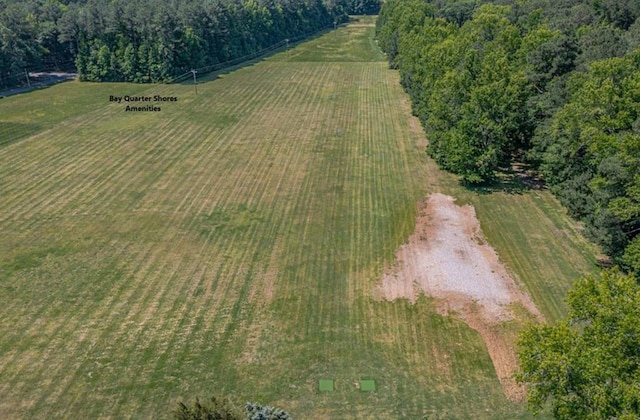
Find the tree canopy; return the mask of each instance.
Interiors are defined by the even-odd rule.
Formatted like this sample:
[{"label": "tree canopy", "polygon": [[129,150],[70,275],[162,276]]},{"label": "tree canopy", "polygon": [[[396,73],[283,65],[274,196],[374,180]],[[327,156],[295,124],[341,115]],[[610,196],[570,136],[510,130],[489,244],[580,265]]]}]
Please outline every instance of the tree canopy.
[{"label": "tree canopy", "polygon": [[569,313],[567,318],[553,325],[532,325],[522,333],[518,345],[518,356],[520,371],[516,378],[528,387],[528,404],[536,413],[549,403],[555,417],[562,419],[600,419],[604,418],[637,419],[640,414],[640,287],[634,277],[615,271],[604,271],[601,275],[579,279],[568,294]]},{"label": "tree canopy", "polygon": [[502,1],[498,4],[477,0],[388,0],[383,4],[377,24],[378,43],[387,54],[390,66],[399,70],[402,84],[411,98],[414,114],[420,119],[429,141],[427,151],[441,167],[459,175],[466,185],[491,182],[515,164],[526,164],[540,176],[574,216],[585,224],[587,235],[623,268],[635,273],[640,272],[639,234],[640,230],[640,115],[640,9],[635,2],[564,0]]},{"label": "tree canopy", "polygon": [[[82,80],[100,81],[164,82],[193,68],[216,65],[250,55],[288,39],[298,38],[347,19],[348,0],[219,0],[167,2],[152,0],[97,0],[75,1],[51,0],[0,0],[0,86],[10,84],[23,77],[25,69],[77,69]],[[373,1],[360,1],[357,5],[366,12],[376,7]]]},{"label": "tree canopy", "polygon": [[279,408],[255,403],[246,403],[244,407],[244,412],[235,407],[228,398],[214,396],[208,401],[203,403],[197,398],[191,406],[180,401],[172,413],[175,420],[291,420],[291,416],[285,411]]}]

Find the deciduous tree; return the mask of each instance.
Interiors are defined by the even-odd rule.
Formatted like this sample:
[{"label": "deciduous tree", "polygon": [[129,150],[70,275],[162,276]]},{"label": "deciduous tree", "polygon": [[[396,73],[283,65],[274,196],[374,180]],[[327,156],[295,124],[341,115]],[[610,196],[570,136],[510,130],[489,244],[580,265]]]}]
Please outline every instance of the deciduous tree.
[{"label": "deciduous tree", "polygon": [[526,385],[529,405],[534,412],[540,411],[548,402],[551,406],[554,417],[562,419],[636,419],[640,414],[640,287],[634,278],[615,271],[604,271],[601,275],[583,278],[575,283],[567,298],[569,309],[568,317],[553,325],[534,325],[522,332],[518,344],[518,356],[520,371],[517,376],[518,381]]}]

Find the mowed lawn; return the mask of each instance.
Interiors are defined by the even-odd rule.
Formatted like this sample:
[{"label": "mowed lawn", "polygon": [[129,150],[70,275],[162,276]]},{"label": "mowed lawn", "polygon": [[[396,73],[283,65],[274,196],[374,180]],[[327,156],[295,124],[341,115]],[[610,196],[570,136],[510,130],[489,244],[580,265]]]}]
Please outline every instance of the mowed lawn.
[{"label": "mowed lawn", "polygon": [[[437,190],[475,204],[486,235],[550,320],[564,313],[562,297],[574,278],[594,270],[593,253],[547,191],[475,193],[461,189],[452,177],[437,170],[424,153],[425,139],[397,79],[373,43],[373,20],[365,19],[198,86],[197,97],[191,85],[150,85],[70,83],[0,101],[0,418],[168,418],[178,401],[227,394],[240,406],[247,400],[282,407],[299,419],[386,418],[504,418],[527,417],[524,406],[506,400],[480,336],[461,321],[436,314],[430,300],[385,302],[371,297],[384,269],[413,230],[417,201]],[[178,103],[160,104],[161,112],[124,113],[124,104],[109,103],[109,95],[178,96]],[[375,379],[377,390],[365,393],[355,386],[362,379]],[[335,392],[318,392],[319,379],[334,379]]]}]

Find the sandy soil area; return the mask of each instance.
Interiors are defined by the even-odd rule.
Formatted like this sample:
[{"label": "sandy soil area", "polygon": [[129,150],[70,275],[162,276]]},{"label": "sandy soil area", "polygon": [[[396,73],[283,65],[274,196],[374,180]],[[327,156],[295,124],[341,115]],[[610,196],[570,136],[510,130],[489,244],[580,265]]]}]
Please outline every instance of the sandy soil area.
[{"label": "sandy soil area", "polygon": [[457,206],[452,197],[436,193],[420,204],[416,225],[416,230],[407,243],[398,249],[394,266],[387,269],[375,294],[389,300],[404,298],[414,302],[420,292],[435,299],[440,314],[457,316],[481,334],[507,396],[513,400],[521,400],[524,396],[524,390],[516,384],[512,377],[517,367],[513,344],[499,332],[498,323],[515,318],[511,308],[517,303],[540,319],[540,313],[526,293],[521,291],[512,277],[501,263],[495,251],[485,242],[473,206]]}]

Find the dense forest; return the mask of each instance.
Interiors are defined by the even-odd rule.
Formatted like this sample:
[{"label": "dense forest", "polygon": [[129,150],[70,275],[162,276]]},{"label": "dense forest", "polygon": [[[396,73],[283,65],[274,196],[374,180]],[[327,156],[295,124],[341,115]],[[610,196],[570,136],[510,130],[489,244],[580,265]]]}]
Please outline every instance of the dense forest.
[{"label": "dense forest", "polygon": [[467,184],[485,184],[517,167],[527,167],[535,171],[575,217],[584,222],[587,235],[626,270],[640,276],[640,18],[640,2],[633,0],[549,0],[486,2],[467,0],[452,1],[388,0],[383,4],[377,24],[379,44],[387,54],[391,67],[399,69],[402,84],[412,99],[413,112],[421,121],[429,139],[428,153],[444,168],[458,174]]},{"label": "dense forest", "polygon": [[167,82],[191,69],[212,66],[249,56],[288,40],[299,39],[347,20],[349,13],[366,14],[377,13],[380,3],[376,0],[182,0],[165,1],[145,0],[0,0],[0,87],[23,82],[25,70],[77,70],[82,80],[96,81]]}]

